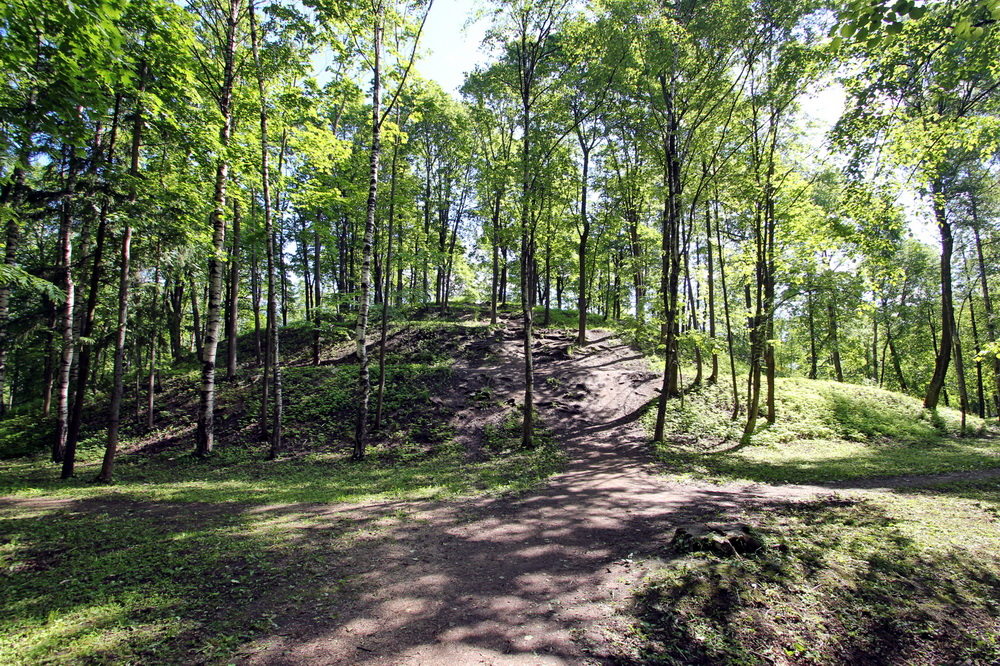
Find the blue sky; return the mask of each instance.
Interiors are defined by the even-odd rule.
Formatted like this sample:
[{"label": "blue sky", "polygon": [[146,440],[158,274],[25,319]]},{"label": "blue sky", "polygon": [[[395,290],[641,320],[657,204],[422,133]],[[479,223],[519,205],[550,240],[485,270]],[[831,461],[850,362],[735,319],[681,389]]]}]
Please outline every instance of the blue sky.
[{"label": "blue sky", "polygon": [[487,20],[481,20],[466,27],[467,20],[481,4],[475,0],[435,0],[425,25],[422,46],[424,54],[417,67],[423,76],[436,81],[448,92],[456,93],[463,81],[465,72],[472,70],[476,64],[486,62],[486,56],[479,48],[487,28]]}]

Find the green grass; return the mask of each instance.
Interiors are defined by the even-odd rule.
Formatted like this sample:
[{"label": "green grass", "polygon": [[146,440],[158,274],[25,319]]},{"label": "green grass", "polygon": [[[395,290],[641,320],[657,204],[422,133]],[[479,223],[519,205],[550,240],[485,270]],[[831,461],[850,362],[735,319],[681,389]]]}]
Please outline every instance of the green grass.
[{"label": "green grass", "polygon": [[750,505],[735,518],[753,524],[769,546],[761,555],[727,560],[707,553],[678,554],[654,573],[636,595],[633,653],[634,663],[751,664],[780,663],[825,664],[938,664],[945,663],[990,664],[1000,661],[1000,556],[1000,532],[997,528],[1000,494],[996,482],[960,485],[893,494],[870,494],[862,499],[833,498],[799,502],[762,502]]},{"label": "green grass", "polygon": [[158,503],[121,503],[103,500],[73,500],[33,509],[8,500],[0,500],[0,634],[0,664],[153,663],[199,663],[216,662],[305,603],[314,614],[325,611],[343,593],[347,581],[329,575],[338,558],[350,557],[350,546],[362,524],[322,525],[322,538],[309,538],[313,532],[296,527],[297,515],[277,509],[253,512],[235,505],[198,506]]},{"label": "green grass", "polygon": [[[358,365],[288,366],[284,369],[286,454],[268,461],[266,444],[256,441],[260,370],[242,368],[236,381],[217,384],[217,451],[205,460],[193,456],[193,416],[197,401],[197,369],[182,368],[164,378],[165,391],[156,397],[160,429],[144,434],[129,414],[112,486],[94,484],[105,444],[101,412],[90,413],[73,480],[62,481],[46,450],[51,424],[26,414],[0,421],[0,449],[6,457],[0,468],[0,632],[0,664],[68,663],[230,663],[259,635],[290,626],[312,627],[335,622],[356,577],[368,574],[382,561],[372,549],[385,549],[409,520],[409,501],[517,493],[536,486],[564,465],[564,455],[542,428],[531,448],[520,447],[520,422],[512,409],[488,434],[482,450],[466,450],[456,442],[449,409],[434,398],[454,389],[453,360],[469,341],[491,334],[487,326],[474,322],[442,322],[431,318],[396,326],[402,341],[388,356],[384,427],[374,434],[365,461],[350,461]],[[300,326],[287,337],[307,350],[312,331]],[[329,505],[343,502],[357,504],[348,515]]]},{"label": "green grass", "polygon": [[[702,478],[741,479],[772,483],[814,483],[889,476],[1000,468],[1000,442],[982,420],[969,415],[967,436],[960,436],[958,411],[942,407],[935,413],[924,410],[918,399],[874,388],[826,381],[785,378],[779,379],[776,393],[777,421],[774,425],[761,424],[748,446],[738,446],[745,417],[731,421],[731,395],[726,385],[703,388],[686,397],[683,405],[677,400],[669,402],[667,421],[668,441],[657,445],[657,452],[670,471]],[[648,424],[655,414],[646,414]]]},{"label": "green grass", "polygon": [[344,448],[319,447],[313,453],[306,450],[271,461],[266,459],[266,446],[255,443],[220,448],[210,459],[198,459],[187,449],[121,456],[116,467],[116,484],[110,488],[89,482],[98,474],[102,452],[96,441],[81,450],[75,479],[58,481],[58,471],[43,455],[6,461],[0,475],[0,496],[79,499],[109,497],[147,502],[191,502],[253,504],[364,502],[379,499],[441,499],[486,492],[494,494],[525,491],[560,469],[564,459],[551,440],[526,451],[512,446],[491,449],[483,460],[469,461],[466,452],[449,439],[450,432],[438,421],[418,421],[416,435],[434,434],[431,444],[410,440],[401,432],[397,438],[371,447],[367,458],[360,462],[350,461]]}]

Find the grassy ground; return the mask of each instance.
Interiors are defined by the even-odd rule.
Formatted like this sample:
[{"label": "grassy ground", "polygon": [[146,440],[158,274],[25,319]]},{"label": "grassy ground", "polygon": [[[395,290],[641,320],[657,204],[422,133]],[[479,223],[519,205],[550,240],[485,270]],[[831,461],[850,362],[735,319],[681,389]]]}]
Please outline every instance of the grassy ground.
[{"label": "grassy ground", "polygon": [[[519,423],[512,413],[487,431],[474,456],[456,444],[445,407],[430,398],[451,389],[458,339],[487,336],[491,329],[471,321],[444,321],[430,312],[419,321],[395,322],[401,342],[391,355],[386,427],[360,464],[347,460],[356,368],[345,359],[316,368],[304,365],[285,368],[288,455],[270,462],[255,435],[257,375],[244,369],[235,384],[219,384],[220,448],[206,461],[191,456],[196,370],[168,377],[157,403],[160,428],[149,434],[135,426],[128,432],[113,488],[91,484],[102,452],[102,424],[97,414],[89,419],[76,478],[63,483],[44,452],[51,425],[26,412],[0,421],[0,636],[0,663],[231,663],[249,639],[291,619],[306,625],[334,613],[335,602],[353,594],[352,566],[393,527],[410,520],[404,500],[525,491],[561,467],[563,454],[545,436],[529,451],[518,447]],[[1000,487],[994,479],[904,490],[845,494],[804,501],[746,503],[737,512],[769,545],[761,555],[728,560],[709,554],[664,552],[664,562],[634,597],[635,624],[625,663],[1000,664]],[[779,421],[759,429],[750,446],[738,447],[740,424],[730,421],[726,386],[707,387],[669,405],[667,441],[656,448],[668,473],[723,482],[738,480],[812,483],[1000,467],[1000,447],[989,427],[972,418],[969,436],[959,438],[957,412],[925,413],[914,399],[865,387],[784,378],[779,386]],[[369,513],[362,520],[304,514],[297,504],[365,503]],[[306,360],[310,335],[302,329],[287,350]],[[574,318],[554,312],[553,325],[573,328]]]},{"label": "grassy ground", "polygon": [[776,392],[777,421],[773,425],[761,424],[748,447],[739,445],[744,420],[731,421],[731,396],[727,385],[705,387],[688,395],[682,405],[680,401],[669,402],[667,417],[669,438],[657,446],[657,453],[671,471],[700,478],[725,480],[740,479],[771,483],[819,483],[888,476],[1000,468],[1000,442],[995,431],[977,417],[969,416],[966,436],[960,436],[960,414],[955,410],[943,407],[935,413],[924,410],[918,399],[874,388],[827,381],[785,378],[779,380]]},{"label": "grassy ground", "polygon": [[634,663],[687,664],[996,664],[1000,658],[1000,492],[996,483],[977,482],[899,493],[747,505],[738,519],[754,526],[769,547],[760,555],[729,559],[706,553],[676,554],[648,580],[635,599],[637,649],[633,655]]},{"label": "grassy ground", "polygon": [[758,429],[749,446],[738,446],[742,422],[731,422],[729,386],[707,387],[669,405],[667,442],[657,445],[657,453],[670,473],[722,482],[734,481],[821,483],[906,474],[917,487],[886,492],[852,492],[799,501],[746,503],[734,518],[752,526],[768,546],[761,554],[729,559],[712,554],[672,552],[633,599],[635,616],[633,663],[692,664],[1000,664],[1000,482],[994,478],[948,484],[921,483],[917,475],[1000,468],[1000,443],[991,427],[972,417],[965,437],[960,435],[960,415],[950,408],[926,413],[918,400],[873,388],[785,378],[777,386],[778,422]]},{"label": "grassy ground", "polygon": [[[489,333],[488,327],[430,319],[396,324],[406,337],[389,355],[384,429],[376,433],[366,461],[353,462],[348,459],[357,370],[347,359],[318,367],[303,365],[284,368],[287,453],[275,461],[266,460],[267,446],[256,440],[259,374],[244,368],[235,383],[219,383],[217,419],[219,445],[215,454],[204,460],[192,455],[197,370],[179,370],[164,380],[164,391],[157,396],[157,429],[149,433],[130,422],[117,463],[115,486],[93,485],[104,449],[100,413],[92,414],[79,452],[76,478],[61,482],[45,450],[52,425],[28,413],[0,421],[0,604],[0,664],[83,663],[230,663],[232,651],[285,617],[304,612],[324,614],[350,594],[351,579],[329,580],[330,571],[350,570],[360,544],[379,541],[383,526],[408,521],[407,509],[396,501],[524,492],[562,467],[565,456],[544,432],[530,450],[519,446],[520,421],[512,411],[489,431],[474,454],[455,443],[450,410],[431,398],[450,390],[458,340],[474,340]],[[339,502],[362,503],[375,508],[370,519],[319,520],[295,507]],[[288,337],[306,350],[287,345],[292,357],[306,359],[311,336],[293,330]]]}]

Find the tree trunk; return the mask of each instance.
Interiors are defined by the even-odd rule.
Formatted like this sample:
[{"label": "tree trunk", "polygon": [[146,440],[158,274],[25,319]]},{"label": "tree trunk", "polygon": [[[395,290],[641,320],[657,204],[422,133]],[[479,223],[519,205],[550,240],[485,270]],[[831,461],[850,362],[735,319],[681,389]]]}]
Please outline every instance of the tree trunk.
[{"label": "tree trunk", "polygon": [[748,393],[747,420],[741,440],[741,444],[748,445],[755,430],[759,413],[762,367],[764,362],[766,327],[764,308],[764,286],[766,269],[766,258],[765,241],[762,225],[762,216],[759,211],[755,217],[755,265],[756,299],[751,299],[751,287],[746,285],[746,305],[749,312],[753,307],[753,312],[748,321],[748,327],[750,339],[750,367],[748,377]]},{"label": "tree trunk", "polygon": [[[249,7],[249,17],[253,58],[255,63],[260,101],[260,133],[262,195],[267,243],[268,287],[268,329],[269,355],[273,373],[272,377],[274,406],[270,434],[270,444],[269,459],[276,459],[282,450],[282,428],[283,406],[279,328],[277,324],[277,309],[275,289],[275,266],[276,262],[275,233],[272,216],[269,163],[267,100],[263,72],[260,61],[255,8],[252,0]],[[282,154],[284,151],[284,136],[282,142]],[[263,381],[267,381],[266,373]]]},{"label": "tree trunk", "polygon": [[908,389],[901,367],[900,359],[893,340],[891,336],[891,327],[887,327],[886,331],[887,341],[893,366],[900,386],[900,390],[905,393]]},{"label": "tree trunk", "polygon": [[839,345],[838,322],[835,303],[834,304],[835,294],[829,294],[827,302],[827,312],[830,331],[829,336],[832,348],[832,355],[835,371],[836,380],[839,382],[844,382]]},{"label": "tree trunk", "polygon": [[251,286],[254,316],[254,329],[255,361],[258,368],[263,362],[263,354],[262,329],[260,316],[261,298],[261,292],[260,281],[257,258],[257,250],[255,245],[251,251]]},{"label": "tree trunk", "polygon": [[[987,333],[989,342],[996,342],[996,323],[991,296],[989,291],[985,264],[978,224],[978,214],[974,197],[972,201],[973,226],[974,236],[977,252],[980,279],[982,290]],[[996,413],[1000,419],[1000,356],[994,354],[992,360],[994,380],[994,408]]]},{"label": "tree trunk", "polygon": [[45,330],[46,341],[43,371],[43,386],[42,393],[43,405],[42,412],[43,418],[48,419],[51,415],[51,405],[54,381],[54,366],[56,311],[55,305],[49,298],[44,299],[47,323]]},{"label": "tree trunk", "polygon": [[239,260],[241,233],[241,218],[239,201],[234,196],[233,205],[233,220],[232,233],[233,237],[230,255],[230,281],[228,298],[226,327],[227,349],[227,381],[232,381],[236,378],[237,364],[237,347],[239,296],[240,268]]},{"label": "tree trunk", "polygon": [[[141,95],[145,89],[146,64],[142,63],[139,74],[139,95],[136,99],[130,156],[130,167],[129,206],[123,218],[125,222],[122,239],[119,282],[118,287],[118,316],[113,365],[113,384],[108,422],[106,446],[101,469],[95,481],[109,484],[113,482],[113,467],[118,444],[121,418],[121,407],[124,390],[124,367],[127,332],[132,227],[130,221],[137,213],[136,206],[142,129],[144,124],[141,102]],[[67,478],[72,475],[72,450],[68,448],[63,470],[63,477]]]},{"label": "tree trunk", "polygon": [[321,325],[320,308],[322,295],[321,284],[321,245],[320,234],[318,226],[319,221],[318,219],[314,230],[314,254],[313,269],[314,273],[313,282],[313,340],[312,359],[313,365],[318,366],[320,362]]},{"label": "tree trunk", "polygon": [[523,417],[521,444],[525,449],[533,444],[533,383],[534,377],[532,352],[533,336],[532,280],[530,273],[533,263],[530,227],[530,206],[532,187],[532,180],[530,176],[531,134],[531,90],[529,86],[521,89],[523,134],[522,157],[521,228],[521,253],[520,262],[522,322],[523,326],[524,383]]},{"label": "tree trunk", "polygon": [[497,313],[500,265],[499,252],[499,227],[503,192],[499,189],[495,195],[494,204],[492,210],[491,230],[492,262],[491,297],[490,306],[490,325],[496,325],[497,321]]},{"label": "tree trunk", "polygon": [[712,342],[712,349],[711,372],[707,380],[707,384],[714,384],[718,381],[719,361],[718,353],[715,344],[716,334],[716,320],[714,278],[714,268],[711,223],[710,202],[706,198],[706,217],[705,215],[707,272],[708,302],[708,334]]},{"label": "tree trunk", "polygon": [[172,358],[175,365],[182,360],[181,328],[183,315],[184,284],[181,280],[169,277],[165,282],[165,290],[167,294],[168,318],[168,324]]},{"label": "tree trunk", "polygon": [[666,75],[661,75],[659,79],[662,96],[664,100],[668,127],[664,139],[665,176],[667,193],[663,216],[662,253],[663,273],[661,284],[665,323],[664,328],[665,368],[654,433],[654,440],[663,442],[667,399],[679,395],[679,359],[677,333],[678,313],[678,294],[680,270],[680,210],[681,186],[679,152],[677,144],[678,120],[674,111],[673,81],[668,88]]},{"label": "tree trunk", "polygon": [[74,360],[75,344],[74,328],[75,308],[75,285],[72,274],[72,245],[73,193],[78,169],[74,148],[68,150],[67,176],[64,184],[65,192],[61,205],[60,230],[60,265],[66,297],[62,310],[61,331],[63,345],[58,374],[57,391],[57,424],[52,450],[52,461],[58,463],[65,459],[70,412],[70,375]]},{"label": "tree trunk", "polygon": [[[684,265],[685,279],[688,298],[690,305],[690,324],[691,330],[699,330],[699,323],[697,317],[697,304],[693,286],[693,282],[690,275],[689,258],[688,253],[684,252]],[[692,386],[700,386],[703,376],[703,360],[700,346],[696,342],[694,346],[694,351],[696,367],[696,375],[692,382]]]},{"label": "tree trunk", "polygon": [[959,398],[959,402],[961,413],[961,427],[960,431],[963,436],[966,432],[966,419],[969,408],[967,386],[965,377],[964,362],[962,356],[961,340],[958,332],[957,327],[952,331],[953,339],[953,352],[954,358],[956,379],[958,384]]},{"label": "tree trunk", "polygon": [[738,417],[740,406],[737,377],[735,364],[734,349],[728,293],[725,270],[725,261],[718,211],[718,203],[716,203],[716,235],[723,302],[726,330],[727,346],[730,365],[733,400],[733,408],[732,419],[734,420]]},{"label": "tree trunk", "polygon": [[771,180],[773,176],[773,161],[769,161],[769,167],[765,192],[765,208],[764,223],[765,255],[763,295],[763,314],[766,320],[765,327],[765,337],[763,341],[764,358],[767,382],[766,407],[766,419],[769,424],[776,423],[776,370],[775,347],[773,341],[775,337],[774,322],[775,296],[775,241],[776,221],[774,211],[774,190]]},{"label": "tree trunk", "polygon": [[203,354],[203,338],[202,333],[203,329],[198,294],[193,271],[188,272],[189,288],[191,295],[192,319],[193,332],[192,333],[192,340],[194,344],[197,361],[202,362]]},{"label": "tree trunk", "polygon": [[374,50],[372,96],[372,135],[369,170],[370,177],[362,251],[362,268],[356,332],[356,350],[359,366],[355,439],[352,458],[361,461],[365,456],[368,432],[368,404],[370,391],[369,378],[369,362],[366,345],[367,329],[370,303],[372,246],[376,211],[381,143],[380,95],[381,91],[381,62],[383,6],[380,1],[373,18],[373,42]]},{"label": "tree trunk", "polygon": [[587,295],[587,254],[588,244],[591,227],[587,211],[589,175],[589,158],[590,148],[589,143],[584,140],[582,133],[578,130],[579,141],[583,155],[580,211],[581,227],[578,252],[579,264],[578,311],[578,327],[577,344],[581,346],[586,345],[587,315],[588,302]]},{"label": "tree trunk", "polygon": [[223,78],[218,101],[219,109],[223,122],[219,132],[220,153],[216,170],[213,207],[209,217],[209,225],[212,230],[212,251],[208,264],[208,298],[207,325],[202,354],[201,388],[196,437],[196,454],[201,457],[210,455],[214,447],[215,374],[222,293],[222,263],[219,259],[224,251],[226,194],[229,171],[228,150],[232,128],[232,101],[235,78],[235,58],[238,23],[242,12],[242,0],[229,0],[224,33],[225,43],[222,55],[224,61]]},{"label": "tree trunk", "polygon": [[[384,291],[385,297],[382,308],[380,328],[379,363],[378,389],[374,425],[375,430],[381,429],[385,383],[385,362],[387,338],[389,300],[388,295],[390,291],[393,238],[397,184],[397,169],[399,146],[399,138],[393,140],[393,149],[390,176],[390,188],[386,255],[385,260],[385,284]],[[397,116],[397,125],[400,120]]]},{"label": "tree trunk", "polygon": [[941,290],[942,331],[933,374],[928,387],[924,402],[924,408],[932,410],[936,409],[945,381],[952,352],[952,338],[955,327],[953,308],[951,266],[953,247],[953,240],[951,226],[945,212],[942,185],[935,179],[931,184],[935,219],[938,225],[941,238],[941,256],[940,260]]},{"label": "tree trunk", "polygon": [[976,378],[977,400],[977,408],[979,417],[983,419],[987,418],[986,412],[985,399],[981,357],[981,348],[980,339],[975,312],[975,305],[970,291],[969,298],[969,307],[975,355]]},{"label": "tree trunk", "polygon": [[808,378],[813,380],[817,379],[818,352],[817,352],[813,292],[811,285],[807,292],[807,311],[810,341],[810,366]]},{"label": "tree trunk", "polygon": [[154,425],[155,388],[156,370],[156,346],[158,335],[157,321],[158,309],[160,262],[160,249],[158,244],[157,250],[156,265],[154,270],[153,295],[152,307],[150,315],[151,320],[149,362],[149,368],[147,382],[147,429],[152,430]]},{"label": "tree trunk", "polygon": [[872,375],[873,382],[878,382],[879,378],[879,366],[878,361],[879,345],[877,317],[873,313],[872,322]]}]

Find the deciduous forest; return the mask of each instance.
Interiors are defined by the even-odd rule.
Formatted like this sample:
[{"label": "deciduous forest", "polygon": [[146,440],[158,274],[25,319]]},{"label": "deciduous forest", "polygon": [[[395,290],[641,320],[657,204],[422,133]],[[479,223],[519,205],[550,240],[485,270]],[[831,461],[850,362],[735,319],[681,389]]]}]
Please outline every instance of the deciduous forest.
[{"label": "deciduous forest", "polygon": [[481,52],[454,93],[421,72],[426,52],[450,47],[427,38],[435,0],[6,0],[0,9],[0,228],[0,663],[687,664],[994,664],[1000,662],[1000,394],[1000,166],[1000,0],[591,0],[488,0],[470,7],[469,22],[487,26]]}]

